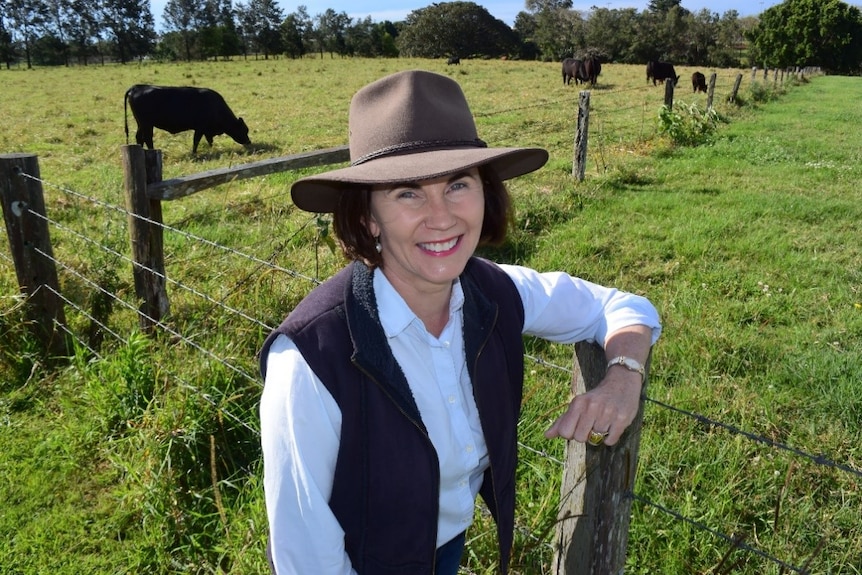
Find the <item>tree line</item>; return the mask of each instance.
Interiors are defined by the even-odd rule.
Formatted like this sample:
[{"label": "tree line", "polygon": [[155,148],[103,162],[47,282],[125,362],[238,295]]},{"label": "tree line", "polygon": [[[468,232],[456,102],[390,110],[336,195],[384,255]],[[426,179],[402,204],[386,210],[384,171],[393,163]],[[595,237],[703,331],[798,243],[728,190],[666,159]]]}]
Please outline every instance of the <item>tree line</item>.
[{"label": "tree line", "polygon": [[374,22],[370,17],[355,19],[331,9],[312,17],[304,4],[287,15],[275,0],[168,0],[161,17],[162,31],[157,34],[149,0],[0,0],[0,62],[11,65],[66,65],[113,61],[123,63],[148,58],[166,61],[222,59],[237,57],[278,57],[301,58],[310,54],[334,57],[506,58],[554,61],[593,54],[606,62],[633,63],[661,60],[683,65],[715,67],[764,67],[817,66],[837,73],[858,73],[862,64],[862,17],[859,9],[838,0],[787,0],[755,16],[741,17],[734,9],[720,15],[705,8],[693,13],[682,6],[682,0],[651,0],[644,11],[593,7],[588,11],[573,10],[573,0],[527,0],[511,27],[474,2],[460,1],[437,3],[410,12],[403,21]]}]

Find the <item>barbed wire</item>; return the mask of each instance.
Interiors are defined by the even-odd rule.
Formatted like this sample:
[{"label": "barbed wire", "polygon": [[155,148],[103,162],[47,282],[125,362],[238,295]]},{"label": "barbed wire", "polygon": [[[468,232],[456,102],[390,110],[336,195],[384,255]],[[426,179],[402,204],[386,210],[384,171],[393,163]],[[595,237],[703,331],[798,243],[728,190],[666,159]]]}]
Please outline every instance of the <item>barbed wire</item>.
[{"label": "barbed wire", "polygon": [[209,246],[255,262],[269,266],[292,277],[305,280],[315,284],[322,283],[318,279],[307,276],[297,272],[260,259],[255,256],[241,252],[231,247],[222,245],[202,237],[129,211],[121,207],[80,193],[75,191],[43,180],[25,172],[20,172],[21,176],[40,182],[71,195],[94,203],[155,226],[171,231],[191,240],[197,241]]},{"label": "barbed wire", "polygon": [[122,306],[130,310],[153,325],[158,327],[187,344],[236,373],[257,384],[261,385],[257,377],[252,376],[243,370],[229,363],[191,339],[183,335],[162,322],[153,318],[97,284],[70,266],[56,259],[39,248],[34,246],[33,251],[74,275],[101,293],[111,298]]},{"label": "barbed wire", "polygon": [[114,256],[123,260],[131,264],[133,268],[140,268],[197,296],[209,302],[217,305],[241,317],[269,330],[274,328],[266,324],[242,311],[220,302],[209,296],[193,288],[178,280],[171,278],[166,275],[139,262],[137,262],[109,247],[101,244],[94,240],[56,221],[31,210],[28,209],[30,214],[67,232],[90,244],[95,246]]},{"label": "barbed wire", "polygon": [[633,492],[627,494],[634,499],[650,506],[654,507],[675,518],[705,531],[730,543],[736,548],[740,548],[755,554],[776,564],[782,567],[803,575],[808,575],[809,571],[788,563],[761,550],[745,543],[740,537],[729,536],[714,529],[698,521],[685,516],[680,513],[663,506]]},{"label": "barbed wire", "polygon": [[862,478],[862,471],[850,467],[831,460],[821,454],[814,455],[760,435],[745,431],[737,427],[711,419],[703,415],[673,406],[656,399],[644,397],[645,401],[652,403],[666,409],[692,418],[709,427],[717,427],[745,437],[753,441],[765,444],[771,447],[781,449],[810,460],[817,464],[838,469]]},{"label": "barbed wire", "polygon": [[[260,432],[251,426],[244,420],[223,408],[206,392],[190,383],[174,372],[160,365],[161,370],[175,379],[186,389],[201,397],[230,419],[255,434],[259,436]],[[109,333],[122,343],[126,344],[130,342],[112,330],[102,322],[95,318],[82,308],[48,285],[43,286],[64,301],[71,307],[89,319],[95,324]],[[100,360],[105,359],[85,341],[84,341],[65,326],[55,321],[55,326],[66,333]]]}]

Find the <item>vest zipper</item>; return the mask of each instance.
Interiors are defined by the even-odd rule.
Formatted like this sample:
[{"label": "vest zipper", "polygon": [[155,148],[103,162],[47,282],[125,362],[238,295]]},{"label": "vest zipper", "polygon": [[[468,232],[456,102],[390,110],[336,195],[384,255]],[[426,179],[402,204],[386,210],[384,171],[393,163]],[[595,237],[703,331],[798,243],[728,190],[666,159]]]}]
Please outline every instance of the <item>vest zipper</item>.
[{"label": "vest zipper", "polygon": [[414,425],[427,442],[431,449],[437,469],[437,474],[434,480],[436,495],[435,499],[436,503],[437,515],[434,519],[433,548],[431,555],[432,573],[436,572],[436,540],[439,523],[440,469],[439,459],[433,444],[426,430],[412,417],[404,410],[381,382],[355,361],[351,360],[355,367],[371,381],[380,388],[383,393],[387,396],[396,408],[410,423]]}]

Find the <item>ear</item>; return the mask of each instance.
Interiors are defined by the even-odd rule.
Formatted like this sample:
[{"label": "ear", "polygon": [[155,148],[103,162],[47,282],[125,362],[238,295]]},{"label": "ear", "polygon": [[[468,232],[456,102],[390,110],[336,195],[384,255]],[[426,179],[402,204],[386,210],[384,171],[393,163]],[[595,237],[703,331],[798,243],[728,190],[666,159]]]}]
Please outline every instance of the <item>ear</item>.
[{"label": "ear", "polygon": [[362,222],[363,226],[367,229],[371,236],[375,238],[380,235],[380,227],[372,213],[367,219],[363,217]]}]

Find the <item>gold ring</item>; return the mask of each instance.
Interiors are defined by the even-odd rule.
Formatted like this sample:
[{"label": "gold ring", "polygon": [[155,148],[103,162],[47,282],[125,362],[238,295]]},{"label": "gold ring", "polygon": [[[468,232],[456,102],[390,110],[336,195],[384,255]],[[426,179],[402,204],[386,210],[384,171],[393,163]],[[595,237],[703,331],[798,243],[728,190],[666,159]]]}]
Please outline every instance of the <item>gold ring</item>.
[{"label": "gold ring", "polygon": [[591,430],[588,436],[587,442],[593,446],[597,446],[601,445],[604,441],[605,437],[610,433],[608,432],[601,433],[594,430]]}]

